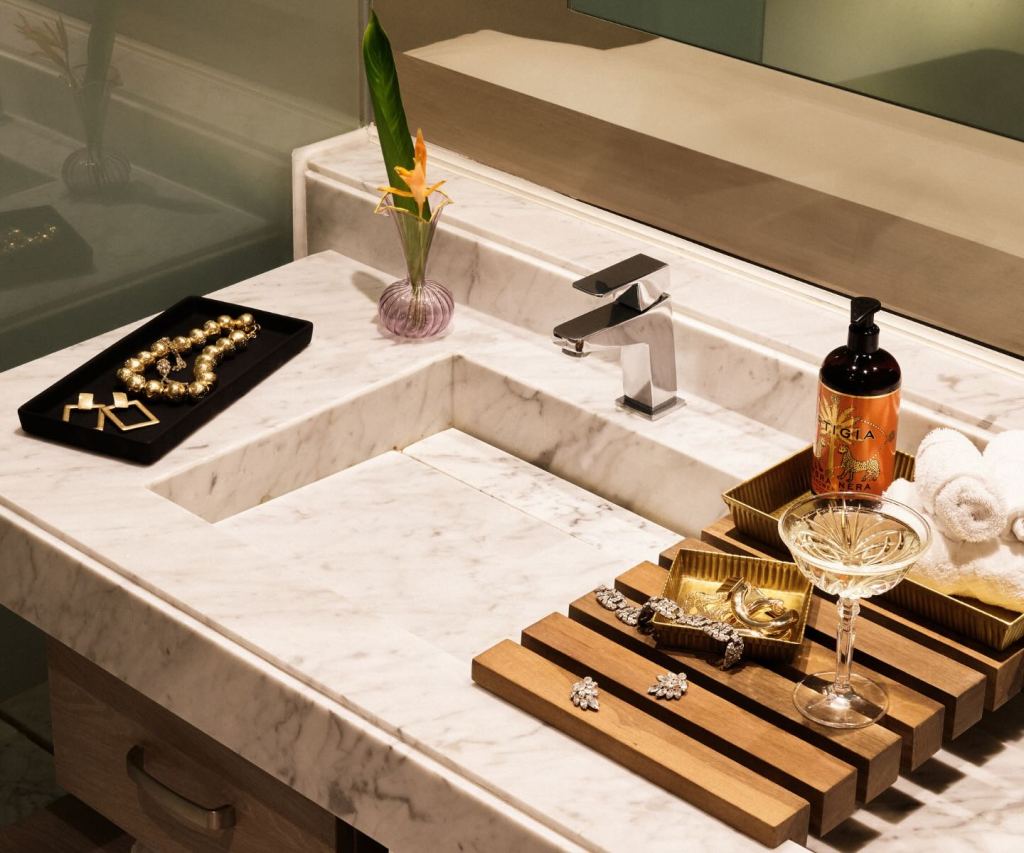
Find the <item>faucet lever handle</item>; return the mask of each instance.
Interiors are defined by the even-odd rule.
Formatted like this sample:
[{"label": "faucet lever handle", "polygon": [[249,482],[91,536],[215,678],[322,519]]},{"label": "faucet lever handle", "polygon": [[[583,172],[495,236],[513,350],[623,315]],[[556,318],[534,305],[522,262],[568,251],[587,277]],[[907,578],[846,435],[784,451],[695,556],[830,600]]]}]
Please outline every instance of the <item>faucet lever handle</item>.
[{"label": "faucet lever handle", "polygon": [[657,302],[665,294],[668,281],[668,266],[663,262],[643,254],[638,254],[574,282],[572,287],[585,293],[602,298],[610,295],[638,311],[645,311]]}]

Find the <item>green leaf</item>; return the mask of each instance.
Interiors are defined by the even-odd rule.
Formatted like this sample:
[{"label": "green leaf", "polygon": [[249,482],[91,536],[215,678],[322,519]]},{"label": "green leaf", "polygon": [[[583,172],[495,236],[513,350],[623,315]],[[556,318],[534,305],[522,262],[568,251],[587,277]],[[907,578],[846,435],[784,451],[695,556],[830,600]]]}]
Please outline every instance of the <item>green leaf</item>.
[{"label": "green leaf", "polygon": [[94,15],[87,42],[87,59],[82,88],[84,103],[84,119],[89,128],[86,135],[92,140],[98,140],[102,135],[108,98],[108,77],[116,35],[116,24],[119,4],[119,0],[97,0],[94,7]]},{"label": "green leaf", "polygon": [[[362,48],[365,70],[382,153],[385,165],[388,185],[401,187],[400,179],[394,169],[396,165],[411,170],[414,165],[414,148],[402,100],[396,68],[390,43],[375,13],[372,9],[363,37]],[[417,215],[417,208],[414,199],[395,197],[395,204]],[[430,215],[429,205],[425,204],[423,214],[427,219]]]},{"label": "green leaf", "polygon": [[94,7],[94,15],[87,42],[87,62],[84,80],[85,84],[95,84],[101,86],[106,84],[116,37],[116,24],[118,12],[119,0],[97,0]]}]

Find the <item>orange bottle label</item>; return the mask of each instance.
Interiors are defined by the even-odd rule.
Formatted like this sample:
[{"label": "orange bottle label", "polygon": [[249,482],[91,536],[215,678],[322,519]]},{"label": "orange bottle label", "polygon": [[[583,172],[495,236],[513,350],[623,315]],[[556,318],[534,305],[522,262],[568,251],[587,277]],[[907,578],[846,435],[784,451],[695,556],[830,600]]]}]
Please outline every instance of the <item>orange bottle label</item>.
[{"label": "orange bottle label", "polygon": [[892,482],[894,472],[900,389],[878,396],[856,396],[842,394],[819,382],[817,413],[817,430],[813,447],[812,490],[816,493],[836,491],[858,491],[880,495]]}]

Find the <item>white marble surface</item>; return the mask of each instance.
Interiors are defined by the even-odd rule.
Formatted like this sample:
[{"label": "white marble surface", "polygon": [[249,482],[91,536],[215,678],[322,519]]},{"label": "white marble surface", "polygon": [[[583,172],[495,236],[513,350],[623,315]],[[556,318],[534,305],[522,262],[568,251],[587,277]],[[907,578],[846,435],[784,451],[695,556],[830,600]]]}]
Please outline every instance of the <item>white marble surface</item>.
[{"label": "white marble surface", "polygon": [[422,843],[442,851],[451,846],[453,824],[465,849],[486,849],[492,839],[499,838],[515,851],[575,849],[571,843],[473,783],[448,770],[418,750],[300,680],[111,569],[42,530],[26,531],[24,519],[0,506],[0,552],[21,571],[0,573],[0,599],[50,634],[321,805],[397,850],[417,850]]},{"label": "white marble surface", "polygon": [[[382,618],[375,634],[392,625],[441,649],[456,661],[472,659],[488,636],[515,636],[518,630],[548,614],[550,600],[569,601],[616,572],[628,555],[594,553],[592,547],[399,451],[391,451],[220,522],[220,528],[241,543],[277,557],[280,565],[301,566],[301,572],[289,573],[291,593],[328,607],[333,600],[339,614],[354,607]],[[375,675],[384,683],[392,681],[385,671]]]},{"label": "white marble surface", "polygon": [[1021,849],[1024,844],[1024,695],[1019,695],[945,747],[908,778],[901,776],[895,785],[823,839],[812,839],[808,846],[817,853],[848,853],[852,851],[883,851],[887,853],[917,853],[928,850],[941,850],[945,853],[1007,853]]},{"label": "white marble surface", "polygon": [[[673,849],[654,834],[649,818],[707,844],[748,845],[735,832],[471,685],[469,657],[628,567],[716,515],[721,486],[794,449],[796,439],[695,397],[674,417],[652,425],[617,410],[618,366],[600,359],[570,361],[546,340],[461,306],[452,334],[434,342],[402,346],[381,335],[373,321],[375,296],[390,277],[338,255],[318,255],[221,292],[224,299],[313,319],[317,332],[307,350],[149,469],[97,457],[20,435],[13,410],[0,427],[2,529],[0,601],[251,760],[394,849],[626,848],[641,834],[652,849]],[[3,374],[0,384],[7,399],[24,400],[118,335],[118,331]],[[610,505],[607,495],[630,507],[655,494],[672,520],[671,531]],[[579,482],[600,484],[605,497],[586,495],[532,466],[504,458],[497,445]],[[405,585],[415,590],[395,620],[382,601]],[[509,592],[496,606],[482,597],[489,586]],[[601,780],[583,790],[578,778]]]},{"label": "white marble surface", "polygon": [[[653,425],[616,410],[620,371],[610,356],[569,362],[547,340],[549,324],[589,305],[564,284],[576,274],[555,252],[571,240],[551,222],[550,250],[482,235],[489,217],[512,228],[515,218],[467,195],[467,215],[439,234],[437,257],[460,302],[453,331],[439,340],[403,346],[381,335],[373,321],[375,297],[392,276],[339,255],[319,254],[221,292],[223,299],[312,319],[317,329],[310,347],[150,469],[96,457],[20,435],[12,408],[0,414],[0,601],[306,795],[396,850],[679,849],[679,841],[731,850],[754,846],[722,824],[471,685],[467,658],[654,552],[677,534],[693,532],[721,512],[720,490],[807,443],[800,421],[807,367],[793,352],[770,350],[752,329],[726,328],[682,310],[678,325],[688,407]],[[837,850],[942,833],[951,845],[975,842],[964,815],[984,793],[1001,840],[1024,840],[1020,729],[1005,715],[991,723],[979,750],[945,751],[893,795],[844,826]],[[316,172],[307,185],[323,195],[310,230],[335,240],[347,216],[353,253],[395,265],[390,223],[370,217],[362,191]],[[0,375],[4,398],[22,402],[121,334],[122,329]],[[1001,427],[1014,419],[1012,376],[987,371],[983,393]],[[455,623],[447,604],[478,607],[484,583],[504,584],[512,595],[488,611]],[[907,417],[921,425],[942,415],[916,402]],[[760,322],[757,308],[735,302],[751,327]],[[385,600],[407,586],[421,594],[391,605]],[[613,232],[604,245],[609,261],[622,254]],[[926,807],[897,814],[922,789]],[[992,788],[978,787],[967,765],[977,766]],[[688,258],[694,277],[704,261]]]},{"label": "white marble surface", "polygon": [[595,547],[606,548],[612,543],[624,554],[658,553],[678,541],[677,534],[615,504],[562,479],[538,477],[535,467],[516,457],[458,430],[449,429],[406,447],[404,453],[532,516]]}]

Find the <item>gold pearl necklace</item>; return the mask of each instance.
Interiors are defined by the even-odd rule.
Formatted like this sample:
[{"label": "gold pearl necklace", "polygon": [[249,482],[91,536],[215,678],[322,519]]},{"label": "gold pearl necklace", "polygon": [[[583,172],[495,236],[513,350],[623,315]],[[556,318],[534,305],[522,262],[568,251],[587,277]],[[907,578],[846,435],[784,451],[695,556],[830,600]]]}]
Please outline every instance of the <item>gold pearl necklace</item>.
[{"label": "gold pearl necklace", "polygon": [[[252,314],[247,312],[234,319],[227,315],[222,315],[213,320],[206,321],[201,328],[193,328],[187,336],[165,337],[153,343],[149,348],[126,360],[116,375],[128,391],[144,394],[147,398],[178,402],[187,399],[194,402],[204,398],[216,382],[215,366],[222,358],[244,349],[258,334],[260,329]],[[204,343],[222,334],[214,343],[204,346],[193,367],[194,381],[187,383],[168,378],[171,372],[184,369],[187,365],[181,354]],[[151,366],[155,366],[162,379],[147,380],[144,373]],[[175,360],[173,366],[169,359],[172,355]]]}]

